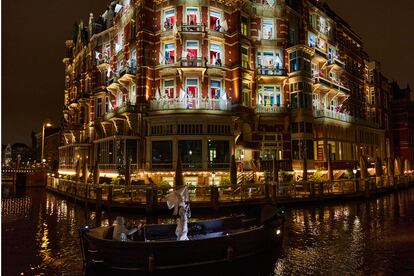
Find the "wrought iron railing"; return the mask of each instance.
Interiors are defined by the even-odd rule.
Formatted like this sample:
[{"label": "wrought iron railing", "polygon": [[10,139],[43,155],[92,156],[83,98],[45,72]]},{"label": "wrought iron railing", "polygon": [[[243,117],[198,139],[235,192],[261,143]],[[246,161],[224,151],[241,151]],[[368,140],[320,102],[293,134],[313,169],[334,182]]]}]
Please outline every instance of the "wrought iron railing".
[{"label": "wrought iron railing", "polygon": [[231,101],[226,99],[195,98],[162,98],[158,99],[154,99],[150,101],[150,110],[164,110],[185,109],[210,110],[221,110],[226,111],[231,110]]}]

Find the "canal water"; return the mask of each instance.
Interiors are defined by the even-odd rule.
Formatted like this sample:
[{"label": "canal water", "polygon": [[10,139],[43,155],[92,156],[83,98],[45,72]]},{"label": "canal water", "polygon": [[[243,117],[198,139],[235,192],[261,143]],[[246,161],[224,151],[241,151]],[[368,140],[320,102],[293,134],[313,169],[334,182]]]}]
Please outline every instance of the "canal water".
[{"label": "canal water", "polygon": [[[286,214],[285,235],[282,248],[272,253],[235,263],[196,269],[191,271],[169,273],[164,275],[188,274],[195,275],[414,275],[414,188],[393,194],[371,199],[367,202],[361,201],[315,206],[288,208]],[[82,275],[82,264],[77,229],[87,224],[91,226],[111,224],[119,213],[113,212],[97,212],[47,192],[40,188],[2,194],[2,275]],[[155,218],[146,218],[143,214],[121,214],[134,223],[141,221],[149,222]],[[172,221],[167,217],[158,219],[159,222]]]}]

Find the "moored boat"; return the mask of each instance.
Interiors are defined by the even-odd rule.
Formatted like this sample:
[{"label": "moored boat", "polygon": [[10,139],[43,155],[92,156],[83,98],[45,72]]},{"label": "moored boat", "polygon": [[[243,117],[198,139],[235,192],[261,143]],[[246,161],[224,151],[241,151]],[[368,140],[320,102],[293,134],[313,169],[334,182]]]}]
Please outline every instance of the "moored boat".
[{"label": "moored boat", "polygon": [[90,229],[84,228],[80,230],[81,244],[85,266],[101,266],[112,270],[131,271],[143,271],[152,272],[158,270],[175,269],[222,262],[227,262],[258,254],[276,246],[281,243],[283,235],[283,218],[278,209],[272,206],[264,206],[259,217],[250,218],[242,215],[188,223],[188,240],[178,240],[175,234],[176,224],[156,224],[143,226],[142,231],[138,231],[127,241],[112,240],[114,226],[101,227]]}]

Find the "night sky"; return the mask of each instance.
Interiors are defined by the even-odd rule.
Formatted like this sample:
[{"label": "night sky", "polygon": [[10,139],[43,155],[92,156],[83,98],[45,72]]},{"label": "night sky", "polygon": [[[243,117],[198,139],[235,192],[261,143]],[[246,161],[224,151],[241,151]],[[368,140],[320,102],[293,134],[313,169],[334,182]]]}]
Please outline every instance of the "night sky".
[{"label": "night sky", "polygon": [[[83,19],[87,24],[90,11],[95,15],[102,14],[110,1],[100,0],[3,0],[2,6],[2,144],[21,142],[30,144],[30,130],[41,131],[42,122],[49,118],[55,125],[60,125],[63,103],[64,75],[64,67],[62,61],[65,51],[65,40],[70,38],[74,22]],[[398,0],[394,1],[384,0],[369,1],[357,0],[327,0],[331,7],[363,38],[366,50],[372,58],[379,60],[387,77],[398,81],[404,88],[408,82],[414,89],[414,0]]]}]

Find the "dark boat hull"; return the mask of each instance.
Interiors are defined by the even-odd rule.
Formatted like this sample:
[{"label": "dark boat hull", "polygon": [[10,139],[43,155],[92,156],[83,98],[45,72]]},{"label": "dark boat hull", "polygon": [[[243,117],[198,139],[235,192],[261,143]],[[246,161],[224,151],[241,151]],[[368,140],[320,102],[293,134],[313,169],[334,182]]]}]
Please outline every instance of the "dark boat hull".
[{"label": "dark boat hull", "polygon": [[89,232],[82,230],[80,231],[85,264],[99,265],[113,270],[132,271],[150,271],[183,268],[223,262],[227,262],[251,256],[256,255],[270,248],[275,248],[282,239],[282,234],[281,229],[284,223],[276,219],[258,226],[249,226],[245,228],[232,230],[223,232],[215,232],[204,235],[198,235],[198,238],[191,237],[188,241],[165,240],[135,241],[123,242],[109,239],[105,239],[103,233],[106,228],[100,228]]}]

